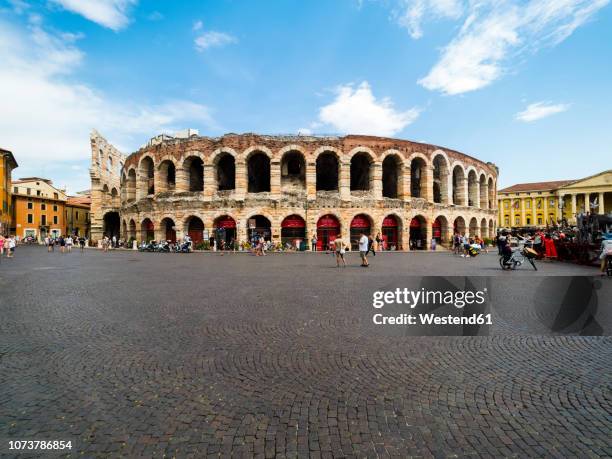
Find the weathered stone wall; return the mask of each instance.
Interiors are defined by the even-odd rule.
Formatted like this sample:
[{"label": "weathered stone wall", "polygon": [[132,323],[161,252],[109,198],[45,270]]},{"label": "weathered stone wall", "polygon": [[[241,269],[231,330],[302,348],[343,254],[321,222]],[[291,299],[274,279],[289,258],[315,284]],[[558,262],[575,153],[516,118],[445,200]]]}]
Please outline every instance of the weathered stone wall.
[{"label": "weathered stone wall", "polygon": [[90,133],[91,155],[91,165],[90,169],[91,185],[91,239],[95,241],[102,239],[104,229],[104,215],[110,212],[120,212],[121,202],[121,185],[120,181],[121,173],[126,157],[95,130]]},{"label": "weathered stone wall", "polygon": [[[213,229],[216,218],[227,214],[236,220],[238,239],[247,239],[249,217],[262,214],[272,222],[273,240],[279,240],[282,219],[293,214],[299,215],[306,221],[308,237],[315,232],[318,219],[324,214],[334,214],[340,222],[343,236],[348,236],[351,221],[355,215],[364,214],[370,218],[372,235],[381,232],[382,220],[392,214],[400,223],[400,244],[407,249],[410,221],[418,215],[422,221],[427,240],[432,238],[432,223],[440,216],[444,241],[450,238],[456,218],[461,217],[459,229],[486,237],[492,235],[497,221],[496,197],[497,169],[494,164],[482,162],[459,152],[431,145],[402,140],[365,136],[332,137],[235,135],[229,134],[219,138],[193,137],[186,139],[171,139],[143,148],[127,157],[122,172],[121,226],[124,237],[141,238],[141,222],[148,218],[153,222],[157,240],[164,237],[160,222],[165,218],[171,218],[175,224],[178,238],[185,234],[190,216],[199,216],[207,230]],[[255,153],[264,153],[270,160],[270,190],[262,193],[248,193],[248,159]],[[317,157],[326,152],[334,153],[339,163],[337,191],[316,191]],[[358,153],[366,154],[370,161],[369,190],[350,190],[351,160]],[[281,167],[284,155],[290,152],[299,152],[304,160],[304,187],[301,191],[294,181],[287,181],[281,187],[281,175],[286,173],[285,166]],[[217,163],[222,154],[230,154],[235,160],[235,190],[217,191]],[[392,154],[398,165],[397,198],[383,197],[383,160]],[[194,156],[203,160],[203,191],[189,191],[189,171],[184,168]],[[411,169],[414,160],[423,166],[417,173],[420,177],[419,198],[411,195]],[[145,175],[151,161],[154,169],[155,194],[147,194]],[[170,162],[175,168],[175,183],[172,187],[160,186]],[[464,179],[455,184],[454,192],[463,199],[453,204],[453,172],[457,167]],[[434,174],[442,196],[439,203],[434,202]],[[99,206],[103,213],[112,208],[99,193]],[[468,177],[476,177],[476,182],[468,183]],[[160,175],[161,163],[165,161],[164,172]],[[92,192],[92,211],[96,207]],[[434,173],[434,158],[438,168]],[[119,179],[113,176],[113,185]],[[468,205],[468,195],[472,205]]]}]

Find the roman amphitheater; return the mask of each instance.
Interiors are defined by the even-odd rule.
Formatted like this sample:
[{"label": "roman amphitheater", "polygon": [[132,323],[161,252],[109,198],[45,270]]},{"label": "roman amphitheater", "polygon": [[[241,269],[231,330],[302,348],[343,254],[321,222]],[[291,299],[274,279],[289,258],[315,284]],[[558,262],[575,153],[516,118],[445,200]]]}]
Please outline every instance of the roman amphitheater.
[{"label": "roman amphitheater", "polygon": [[212,237],[229,242],[248,240],[256,233],[272,241],[293,244],[317,234],[319,249],[339,235],[354,240],[359,232],[381,235],[388,250],[427,249],[431,238],[447,243],[454,231],[484,237],[493,237],[497,218],[496,199],[497,167],[462,153],[433,145],[395,139],[356,135],[340,137],[243,135],[229,134],[216,138],[205,137],[186,131],[173,137],[164,135],[153,138],[137,152],[125,156],[94,130],[91,135],[92,165],[90,172],[92,184],[92,240],[100,240],[104,234],[125,239],[147,240],[176,239],[188,234],[197,243]]}]

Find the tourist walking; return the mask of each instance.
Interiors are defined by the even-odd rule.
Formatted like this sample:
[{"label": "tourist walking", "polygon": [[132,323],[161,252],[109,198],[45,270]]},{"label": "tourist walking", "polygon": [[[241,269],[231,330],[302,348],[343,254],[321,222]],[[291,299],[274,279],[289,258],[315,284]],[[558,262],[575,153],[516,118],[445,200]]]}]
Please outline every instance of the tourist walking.
[{"label": "tourist walking", "polygon": [[59,237],[59,242],[61,254],[65,252],[65,239],[61,234]]},{"label": "tourist walking", "polygon": [[7,238],[3,238],[2,245],[3,251],[6,255],[6,257],[9,257],[10,255],[10,236],[5,237]]},{"label": "tourist walking", "polygon": [[0,235],[0,256],[1,258],[4,253],[4,241],[5,239],[3,235],[1,233]]},{"label": "tourist walking", "polygon": [[8,249],[7,258],[13,258],[16,245],[16,241],[14,236],[9,236],[8,241]]},{"label": "tourist walking", "polygon": [[437,242],[435,237],[431,239],[431,245],[430,247],[432,251],[436,251],[436,248]]},{"label": "tourist walking", "polygon": [[80,247],[80,251],[83,252],[85,247],[85,242],[86,242],[84,237],[82,236],[78,239]]},{"label": "tourist walking", "polygon": [[369,238],[364,234],[366,233],[360,232],[360,238],[358,244],[361,260],[361,267],[369,267],[369,263],[367,259],[367,255],[369,248],[370,243],[369,242]]},{"label": "tourist walking", "polygon": [[116,235],[113,235],[112,238],[112,247],[113,249],[117,248],[117,239]]},{"label": "tourist walking", "polygon": [[337,267],[340,267],[341,262],[343,267],[346,267],[345,255],[346,249],[344,241],[342,239],[341,234],[338,234],[336,239],[333,241],[335,252],[336,261]]},{"label": "tourist walking", "polygon": [[313,233],[311,240],[311,250],[314,252],[318,251],[317,250],[317,243],[318,241],[316,233]]},{"label": "tourist walking", "polygon": [[72,236],[69,235],[66,239],[66,249],[68,253],[71,253],[73,244],[73,240]]},{"label": "tourist walking", "polygon": [[376,250],[380,251],[384,250],[384,247],[380,246],[382,245],[380,244],[384,242],[382,238],[381,237],[380,233],[377,233],[376,236],[375,241],[376,239]]},{"label": "tourist walking", "polygon": [[373,240],[372,236],[368,235],[368,253],[371,251],[374,257],[376,255],[374,243],[374,238]]}]

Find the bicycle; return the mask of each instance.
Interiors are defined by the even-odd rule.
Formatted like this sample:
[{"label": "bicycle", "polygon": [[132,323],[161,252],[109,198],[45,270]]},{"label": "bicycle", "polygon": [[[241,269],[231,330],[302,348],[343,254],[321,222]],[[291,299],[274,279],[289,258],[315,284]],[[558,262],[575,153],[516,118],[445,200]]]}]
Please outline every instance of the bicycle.
[{"label": "bicycle", "polygon": [[525,248],[521,250],[518,249],[513,251],[511,256],[506,260],[506,256],[502,255],[499,260],[500,265],[503,270],[515,270],[517,266],[521,266],[527,260],[537,272],[535,261],[537,254],[533,249]]}]

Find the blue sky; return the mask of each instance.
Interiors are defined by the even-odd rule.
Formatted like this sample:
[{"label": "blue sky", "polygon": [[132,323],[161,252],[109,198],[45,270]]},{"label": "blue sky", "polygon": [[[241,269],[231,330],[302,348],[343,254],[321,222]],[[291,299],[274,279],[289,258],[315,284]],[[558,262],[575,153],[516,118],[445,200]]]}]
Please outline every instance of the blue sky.
[{"label": "blue sky", "polygon": [[359,0],[198,1],[74,0],[0,0],[0,146],[13,151],[20,165],[13,176],[44,175],[71,192],[88,188],[89,132],[94,127],[127,154],[157,134],[192,127],[204,135],[221,135],[228,132],[374,134],[434,143],[496,163],[501,168],[500,187],[519,182],[580,178],[612,167],[612,8],[607,0]]}]

